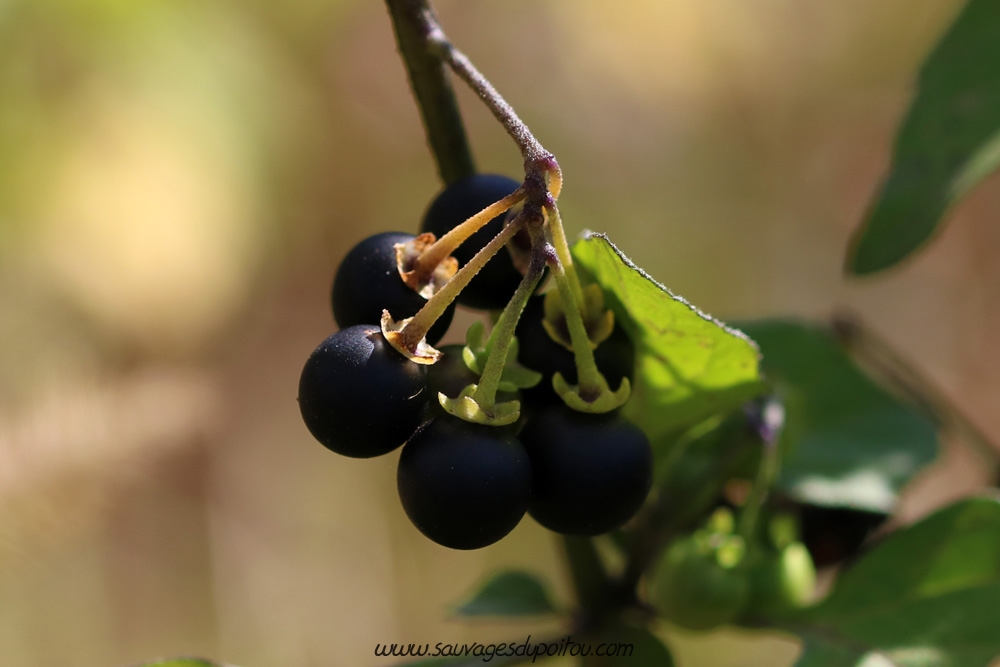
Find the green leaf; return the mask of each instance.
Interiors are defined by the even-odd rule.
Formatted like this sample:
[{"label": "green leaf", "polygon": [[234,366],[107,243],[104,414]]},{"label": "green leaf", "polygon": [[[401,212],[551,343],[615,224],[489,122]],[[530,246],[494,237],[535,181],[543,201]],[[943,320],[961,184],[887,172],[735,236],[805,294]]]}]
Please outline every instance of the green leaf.
[{"label": "green leaf", "polygon": [[624,409],[627,415],[653,439],[688,428],[717,413],[731,410],[763,390],[758,370],[759,351],[748,337],[710,317],[654,280],[630,261],[602,234],[588,233],[571,247],[573,257],[580,274],[603,287],[607,303],[636,346],[637,367],[632,396]]},{"label": "green leaf", "polygon": [[993,0],[971,0],[926,61],[920,74],[917,95],[896,138],[890,172],[863,225],[855,234],[848,253],[847,271],[857,274],[868,274],[892,266],[928,241],[951,206],[1000,165],[1000,4]]},{"label": "green leaf", "polygon": [[466,602],[456,609],[455,613],[460,616],[470,617],[475,616],[532,616],[553,613],[557,611],[551,602],[544,585],[535,577],[529,573],[518,571],[506,571],[498,574],[490,579]]},{"label": "green leaf", "polygon": [[758,343],[763,353],[763,369],[785,404],[786,425],[781,437],[781,447],[786,452],[777,486],[797,499],[818,505],[851,507],[865,510],[891,512],[901,488],[921,469],[937,456],[937,440],[934,424],[925,417],[900,403],[868,378],[851,360],[826,328],[789,320],[771,320],[741,324]]},{"label": "green leaf", "polygon": [[1000,654],[1000,538],[1000,503],[997,498],[966,498],[887,538],[885,542],[841,576],[832,594],[817,607],[802,612],[795,622],[798,630],[805,628],[806,648],[798,666],[812,667],[897,665],[901,667],[984,667]]}]

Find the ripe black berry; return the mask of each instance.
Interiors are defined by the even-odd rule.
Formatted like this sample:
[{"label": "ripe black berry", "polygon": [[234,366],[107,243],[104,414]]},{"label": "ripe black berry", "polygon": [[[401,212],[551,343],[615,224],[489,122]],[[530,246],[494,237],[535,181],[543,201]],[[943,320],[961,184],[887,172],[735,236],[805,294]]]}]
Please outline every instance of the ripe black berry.
[{"label": "ripe black berry", "polygon": [[[334,280],[331,299],[335,320],[342,329],[359,324],[380,323],[383,309],[387,309],[396,321],[413,316],[426,303],[426,299],[404,283],[398,272],[394,244],[410,242],[415,236],[399,232],[385,232],[367,238],[352,248],[344,258],[339,267]],[[427,342],[433,345],[445,334],[454,314],[454,303],[436,322],[427,333]]]},{"label": "ripe black berry", "polygon": [[[550,337],[543,326],[545,295],[536,295],[529,300],[519,321],[515,332],[520,344],[518,360],[521,364],[542,374],[544,378],[534,387],[522,391],[526,403],[532,407],[542,407],[562,403],[552,386],[552,376],[559,371],[570,385],[577,384],[577,372],[573,353]],[[633,379],[635,359],[635,348],[622,327],[616,323],[613,333],[594,350],[595,363],[613,391],[618,388],[623,378]]]},{"label": "ripe black berry", "polygon": [[[450,184],[434,199],[424,216],[421,228],[421,232],[432,232],[439,238],[465,220],[495,202],[512,193],[520,186],[519,182],[504,176],[489,174],[476,174]],[[508,251],[502,250],[490,260],[462,292],[458,298],[459,303],[468,307],[482,309],[503,309],[522,279],[521,273],[515,267]],[[481,249],[503,229],[505,218],[503,214],[494,218],[457,248],[453,255],[463,267]],[[530,243],[526,235],[518,233],[510,243],[520,244],[527,248]]]},{"label": "ripe black berry", "polygon": [[434,419],[412,437],[404,447],[399,462],[397,481],[402,506],[413,524],[426,536],[441,545],[455,549],[476,549],[492,544],[506,535],[519,523],[527,507],[531,489],[531,467],[525,450],[510,429],[469,423],[450,416],[442,416]]},{"label": "ripe black berry", "polygon": [[642,505],[652,485],[653,458],[649,440],[641,430],[614,413],[596,415],[576,412],[563,405],[545,408],[529,418],[519,436],[530,458],[533,474],[532,497],[528,512],[542,525],[558,533],[577,535],[597,535],[616,529],[632,518]]},{"label": "ripe black berry", "polygon": [[426,367],[409,361],[389,345],[377,325],[357,325],[340,331],[325,339],[308,358],[301,374],[299,386],[299,405],[304,422],[314,437],[323,445],[337,453],[356,458],[367,458],[384,454],[402,445],[419,426],[429,395],[426,386]]}]

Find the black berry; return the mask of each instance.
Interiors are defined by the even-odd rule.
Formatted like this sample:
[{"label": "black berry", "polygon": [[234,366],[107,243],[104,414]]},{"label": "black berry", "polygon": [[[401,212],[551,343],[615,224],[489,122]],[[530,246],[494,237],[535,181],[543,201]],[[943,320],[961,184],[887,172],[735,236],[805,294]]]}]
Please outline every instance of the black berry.
[{"label": "black berry", "polygon": [[[522,391],[526,402],[533,407],[542,407],[562,403],[552,386],[552,376],[559,371],[570,385],[577,383],[577,372],[573,353],[550,337],[542,324],[544,316],[544,295],[536,295],[529,300],[519,321],[515,332],[520,345],[518,359],[521,364],[542,374],[543,378],[536,386]],[[618,388],[623,378],[633,379],[635,356],[634,346],[622,327],[616,323],[613,333],[594,350],[595,363],[613,391]]]},{"label": "black berry", "polygon": [[308,358],[301,374],[299,386],[299,405],[304,422],[314,437],[333,452],[356,458],[367,458],[384,454],[402,445],[419,426],[429,395],[426,386],[426,367],[409,361],[387,343],[377,325],[357,325],[337,332],[322,342]]},{"label": "black berry", "polygon": [[[384,232],[367,238],[352,248],[344,258],[339,267],[334,280],[331,299],[335,320],[342,329],[355,325],[380,322],[383,309],[387,309],[396,321],[415,315],[426,302],[425,298],[404,283],[398,272],[394,244],[411,241],[415,236],[399,232]],[[454,303],[433,325],[425,337],[432,346],[445,335],[454,313]]]},{"label": "black berry", "polygon": [[531,467],[525,450],[510,429],[469,423],[450,416],[436,417],[411,438],[402,450],[397,475],[398,490],[403,508],[414,525],[426,536],[441,545],[455,549],[476,549],[492,544],[506,535],[519,523],[527,508],[531,489]]},{"label": "black berry", "polygon": [[[491,174],[476,174],[450,184],[434,199],[424,216],[421,228],[421,232],[432,232],[439,238],[465,220],[495,202],[512,193],[519,187],[520,183],[508,177]],[[481,270],[458,297],[458,302],[468,307],[482,309],[503,309],[521,281],[523,275],[515,268],[509,252],[502,249]],[[506,215],[502,214],[493,219],[456,249],[453,255],[463,267],[481,249],[503,230]],[[511,242],[527,248],[530,242],[526,234],[517,234]]]},{"label": "black berry", "polygon": [[649,440],[641,430],[614,413],[595,415],[576,412],[563,405],[545,408],[529,418],[519,436],[530,458],[533,474],[532,498],[528,511],[540,524],[558,533],[577,535],[597,535],[616,529],[632,518],[643,504],[652,484],[653,458]]}]

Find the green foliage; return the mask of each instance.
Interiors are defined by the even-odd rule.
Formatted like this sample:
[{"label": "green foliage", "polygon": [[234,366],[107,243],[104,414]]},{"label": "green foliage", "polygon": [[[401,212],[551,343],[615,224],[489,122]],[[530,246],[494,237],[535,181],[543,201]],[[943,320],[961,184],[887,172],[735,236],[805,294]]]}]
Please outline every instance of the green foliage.
[{"label": "green foliage", "polygon": [[758,349],[748,337],[705,314],[655,281],[635,265],[602,234],[588,234],[572,246],[573,259],[581,273],[601,286],[618,322],[625,326],[636,347],[637,367],[632,396],[625,408],[629,418],[643,428],[654,442],[657,438],[692,426],[717,413],[732,410],[764,389],[758,371]]},{"label": "green foliage", "polygon": [[927,242],[935,232],[950,207],[1000,165],[1000,5],[994,0],[971,0],[925,63],[920,75],[918,93],[896,138],[891,170],[865,222],[853,238],[847,262],[847,270],[856,274],[868,274],[890,267]]},{"label": "green foliage", "polygon": [[778,486],[796,498],[816,505],[843,506],[876,511],[891,511],[902,487],[938,454],[935,426],[925,417],[900,403],[873,382],[852,362],[826,328],[789,320],[771,320],[740,324],[761,346],[765,374],[774,384],[785,405],[786,423],[781,442],[785,454]]},{"label": "green foliage", "polygon": [[557,612],[556,607],[552,603],[543,583],[530,573],[519,571],[506,571],[496,574],[481,586],[472,597],[457,608],[455,613],[460,616],[470,617],[479,616],[504,616],[509,617],[542,615]]},{"label": "green foliage", "polygon": [[802,630],[808,642],[798,667],[827,667],[866,664],[876,653],[899,667],[984,667],[1000,653],[1000,522],[1000,502],[995,498],[972,498],[958,502],[909,527],[898,531],[851,569],[843,574],[830,597],[817,607],[803,612],[795,623],[796,630]]}]

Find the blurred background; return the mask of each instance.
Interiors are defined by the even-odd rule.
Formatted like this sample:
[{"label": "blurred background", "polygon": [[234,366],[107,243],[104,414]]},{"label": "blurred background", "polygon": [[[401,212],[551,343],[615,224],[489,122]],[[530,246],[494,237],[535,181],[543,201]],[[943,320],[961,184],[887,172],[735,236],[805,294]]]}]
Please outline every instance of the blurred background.
[{"label": "blurred background", "polygon": [[[327,297],[336,265],[352,244],[380,230],[413,231],[439,186],[383,4],[375,0],[200,0],[6,0],[0,3],[0,663],[6,667],[117,667],[165,655],[198,654],[248,667],[313,667],[390,664],[371,655],[376,643],[498,641],[562,634],[559,622],[468,625],[448,619],[448,609],[495,567],[523,567],[548,577],[560,602],[572,601],[556,538],[528,518],[507,539],[480,552],[453,552],[428,542],[407,522],[395,494],[395,454],[368,462],[335,457],[313,441],[299,419],[296,400],[298,374],[311,349],[335,329]],[[974,192],[931,247],[888,275],[847,281],[840,272],[846,245],[886,169],[895,127],[908,103],[919,63],[962,5],[958,0],[757,0],[600,2],[591,0],[436,1],[437,12],[450,36],[497,86],[562,164],[566,182],[560,202],[569,233],[606,230],[626,254],[677,293],[724,320],[789,314],[825,320],[837,306],[849,307],[925,371],[995,441],[1000,433],[1000,356],[993,333],[1000,328],[1000,188],[995,177]],[[699,636],[663,630],[675,639],[680,665],[791,665],[799,649],[791,639],[730,632]],[[919,480],[900,511],[911,518],[983,484],[987,474],[964,449],[947,442],[940,466]],[[462,90],[460,97],[480,169],[518,176],[519,154],[490,115]],[[449,338],[460,341],[473,314],[458,316]]]}]

